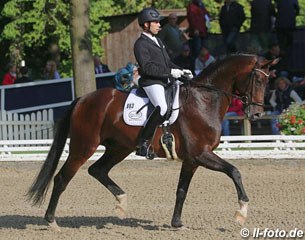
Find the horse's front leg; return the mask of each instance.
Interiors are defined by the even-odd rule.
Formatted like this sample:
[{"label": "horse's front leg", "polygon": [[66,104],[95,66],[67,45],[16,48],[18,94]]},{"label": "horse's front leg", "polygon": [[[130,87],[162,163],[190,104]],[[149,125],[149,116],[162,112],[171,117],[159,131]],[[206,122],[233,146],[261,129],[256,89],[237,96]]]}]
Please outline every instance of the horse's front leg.
[{"label": "horse's front leg", "polygon": [[183,225],[181,219],[181,215],[184,202],[186,198],[190,182],[198,166],[184,161],[182,165],[176,195],[176,201],[173,215],[171,223],[171,226],[175,228],[181,228]]},{"label": "horse's front leg", "polygon": [[239,206],[240,204],[240,209],[236,212],[235,216],[235,220],[242,225],[243,225],[246,220],[247,216],[247,212],[248,204],[249,200],[244,189],[242,182],[241,175],[238,169],[234,166],[224,160],[212,152],[203,152],[199,157],[195,158],[197,164],[205,167],[212,170],[222,172],[228,175],[233,181],[237,191]]}]

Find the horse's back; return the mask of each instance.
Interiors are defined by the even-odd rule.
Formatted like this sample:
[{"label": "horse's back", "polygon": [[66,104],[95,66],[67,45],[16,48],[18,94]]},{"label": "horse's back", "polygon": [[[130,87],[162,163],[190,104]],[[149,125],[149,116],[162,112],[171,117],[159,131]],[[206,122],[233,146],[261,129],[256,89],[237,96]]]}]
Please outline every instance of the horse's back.
[{"label": "horse's back", "polygon": [[118,90],[111,88],[103,88],[90,93],[80,98],[76,105],[72,114],[71,130],[77,132],[82,135],[85,135],[84,131],[97,136],[100,132],[100,130],[105,121],[112,122],[118,117],[118,113],[122,113],[127,94],[118,91]]}]

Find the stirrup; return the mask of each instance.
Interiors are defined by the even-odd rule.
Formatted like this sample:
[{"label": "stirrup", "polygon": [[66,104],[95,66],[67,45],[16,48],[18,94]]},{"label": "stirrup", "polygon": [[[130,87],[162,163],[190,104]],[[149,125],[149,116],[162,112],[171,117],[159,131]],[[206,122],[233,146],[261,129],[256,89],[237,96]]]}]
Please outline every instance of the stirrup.
[{"label": "stirrup", "polygon": [[143,156],[148,159],[151,160],[152,160],[156,157],[157,157],[156,153],[152,150],[151,149],[149,144],[147,143],[149,142],[145,142],[141,145],[136,147],[136,151],[135,154],[139,156]]}]

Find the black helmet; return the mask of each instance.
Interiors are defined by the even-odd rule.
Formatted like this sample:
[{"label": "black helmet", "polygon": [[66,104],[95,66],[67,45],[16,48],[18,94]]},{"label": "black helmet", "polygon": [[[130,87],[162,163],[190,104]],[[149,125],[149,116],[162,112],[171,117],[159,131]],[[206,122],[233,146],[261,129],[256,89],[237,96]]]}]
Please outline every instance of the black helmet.
[{"label": "black helmet", "polygon": [[141,27],[145,22],[161,21],[163,18],[160,14],[155,8],[151,7],[147,8],[145,8],[139,13],[138,18],[138,22]]}]

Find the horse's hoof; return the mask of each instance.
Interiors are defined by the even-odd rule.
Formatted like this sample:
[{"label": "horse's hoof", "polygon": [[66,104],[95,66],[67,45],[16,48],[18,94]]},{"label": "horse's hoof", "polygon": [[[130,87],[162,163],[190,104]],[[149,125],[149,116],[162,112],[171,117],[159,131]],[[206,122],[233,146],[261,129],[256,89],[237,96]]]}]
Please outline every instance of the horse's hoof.
[{"label": "horse's hoof", "polygon": [[241,225],[245,225],[244,224],[246,220],[246,217],[239,211],[241,210],[237,210],[234,217],[236,222]]},{"label": "horse's hoof", "polygon": [[177,231],[189,231],[190,229],[185,226],[182,225],[181,227],[177,228],[174,229]]},{"label": "horse's hoof", "polygon": [[51,230],[58,232],[62,231],[61,230],[59,226],[57,224],[55,220],[52,222],[48,222],[48,224]]},{"label": "horse's hoof", "polygon": [[118,218],[123,219],[127,218],[126,217],[127,207],[127,194],[124,194],[116,196],[116,198],[119,203],[119,204],[116,205],[115,209],[116,215],[117,213]]},{"label": "horse's hoof", "polygon": [[116,205],[115,209],[116,215],[117,215],[119,219],[125,219],[126,217],[126,212],[124,208],[123,208],[120,204]]}]

